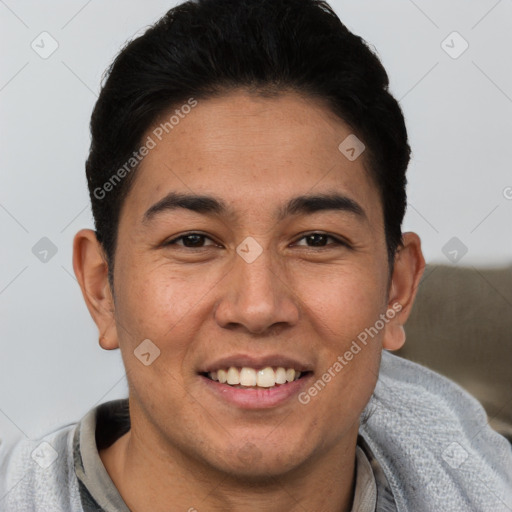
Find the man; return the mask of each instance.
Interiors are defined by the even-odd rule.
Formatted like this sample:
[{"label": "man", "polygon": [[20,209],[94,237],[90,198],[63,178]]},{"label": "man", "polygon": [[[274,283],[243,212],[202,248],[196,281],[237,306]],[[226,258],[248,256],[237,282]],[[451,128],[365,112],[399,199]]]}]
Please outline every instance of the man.
[{"label": "man", "polygon": [[5,462],[3,510],[172,512],[177,511],[418,511],[509,510],[511,506],[512,458],[509,444],[487,426],[483,410],[473,398],[439,375],[388,354],[405,343],[404,329],[425,264],[417,234],[400,232],[406,203],[405,175],[410,153],[401,109],[387,90],[388,78],[379,61],[360,38],[349,32],[326,3],[310,0],[205,0],[185,3],[171,10],[142,36],[127,45],[112,64],[91,119],[92,142],[86,169],[96,230],[81,230],[74,238],[74,270],[105,350],[120,348],[129,384],[129,399],[110,402],[90,411],[80,422],[45,437],[42,458],[53,449],[58,458],[37,468],[29,456],[42,440],[16,445]]}]

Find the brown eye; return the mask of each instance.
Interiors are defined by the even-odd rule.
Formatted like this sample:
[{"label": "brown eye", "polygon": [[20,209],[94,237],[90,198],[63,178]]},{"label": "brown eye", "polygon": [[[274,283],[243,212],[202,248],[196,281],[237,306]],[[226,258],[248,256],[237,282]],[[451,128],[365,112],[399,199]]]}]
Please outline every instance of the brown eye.
[{"label": "brown eye", "polygon": [[[169,241],[164,245],[176,245],[187,248],[200,248],[211,245],[216,245],[212,240],[205,235],[198,233],[190,233],[181,236]],[[212,244],[204,244],[208,239]]]},{"label": "brown eye", "polygon": [[[330,235],[323,233],[312,233],[302,237],[298,242],[305,241],[306,243],[299,243],[295,244],[310,247],[327,247],[331,245],[335,245],[348,246],[346,243]],[[334,242],[328,243],[329,240],[334,241]]]}]

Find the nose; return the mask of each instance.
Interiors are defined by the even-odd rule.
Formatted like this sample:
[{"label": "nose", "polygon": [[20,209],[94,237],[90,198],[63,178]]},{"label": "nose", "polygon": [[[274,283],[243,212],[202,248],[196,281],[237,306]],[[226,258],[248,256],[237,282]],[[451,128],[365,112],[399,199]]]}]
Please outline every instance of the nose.
[{"label": "nose", "polygon": [[218,325],[224,328],[234,329],[239,328],[254,334],[263,334],[277,327],[291,326],[298,322],[300,314],[297,298],[286,273],[286,268],[275,259],[267,248],[256,260],[249,263],[236,254],[232,269],[228,273],[219,285],[221,286],[221,297],[216,304],[215,313],[215,318]]}]

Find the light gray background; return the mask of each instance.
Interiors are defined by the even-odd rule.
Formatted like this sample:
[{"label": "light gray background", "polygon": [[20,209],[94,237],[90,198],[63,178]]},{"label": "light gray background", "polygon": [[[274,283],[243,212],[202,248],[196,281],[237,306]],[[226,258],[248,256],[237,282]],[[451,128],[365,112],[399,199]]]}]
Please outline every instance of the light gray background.
[{"label": "light gray background", "polygon": [[[1,341],[0,372],[0,448],[20,436],[37,437],[59,425],[75,421],[99,402],[128,395],[119,351],[107,352],[98,347],[96,327],[89,316],[72,270],[72,238],[81,227],[93,227],[84,170],[89,141],[88,124],[103,72],[123,44],[161,16],[177,2],[159,1],[30,1],[0,0],[1,73],[0,78],[0,125],[3,139],[0,155],[0,228],[3,241],[0,274]],[[414,155],[409,170],[409,205],[403,229],[419,233],[427,261],[459,265],[500,265],[512,262],[512,122],[512,0],[449,1],[375,0],[338,0],[331,3],[346,26],[374,46],[389,74],[392,91],[403,107]],[[45,60],[30,47],[45,30],[58,42],[58,49]],[[50,238],[58,252],[43,263],[31,251],[42,237]],[[462,48],[461,41],[449,35],[456,30],[470,45],[456,60],[444,52],[442,42],[456,52]],[[460,247],[444,246],[456,236]]]}]

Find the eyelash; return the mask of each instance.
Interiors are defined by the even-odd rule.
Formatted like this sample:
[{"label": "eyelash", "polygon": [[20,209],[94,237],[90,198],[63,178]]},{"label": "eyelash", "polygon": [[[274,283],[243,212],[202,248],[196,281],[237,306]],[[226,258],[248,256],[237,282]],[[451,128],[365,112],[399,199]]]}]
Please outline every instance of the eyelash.
[{"label": "eyelash", "polygon": [[[346,242],[338,238],[333,236],[326,233],[318,232],[312,232],[304,235],[298,239],[295,243],[302,240],[315,235],[325,236],[328,239],[334,240],[334,245],[343,246],[347,248],[351,248],[351,246]],[[190,232],[175,238],[164,243],[164,246],[177,245],[177,242],[191,236],[198,236],[213,241],[211,238],[204,234],[197,232]],[[325,246],[304,246],[310,249],[322,249],[329,248],[329,246],[333,244],[328,244]],[[211,247],[212,245],[208,246],[194,247],[187,247],[183,245],[181,247],[185,249],[203,249],[206,247]]]}]

